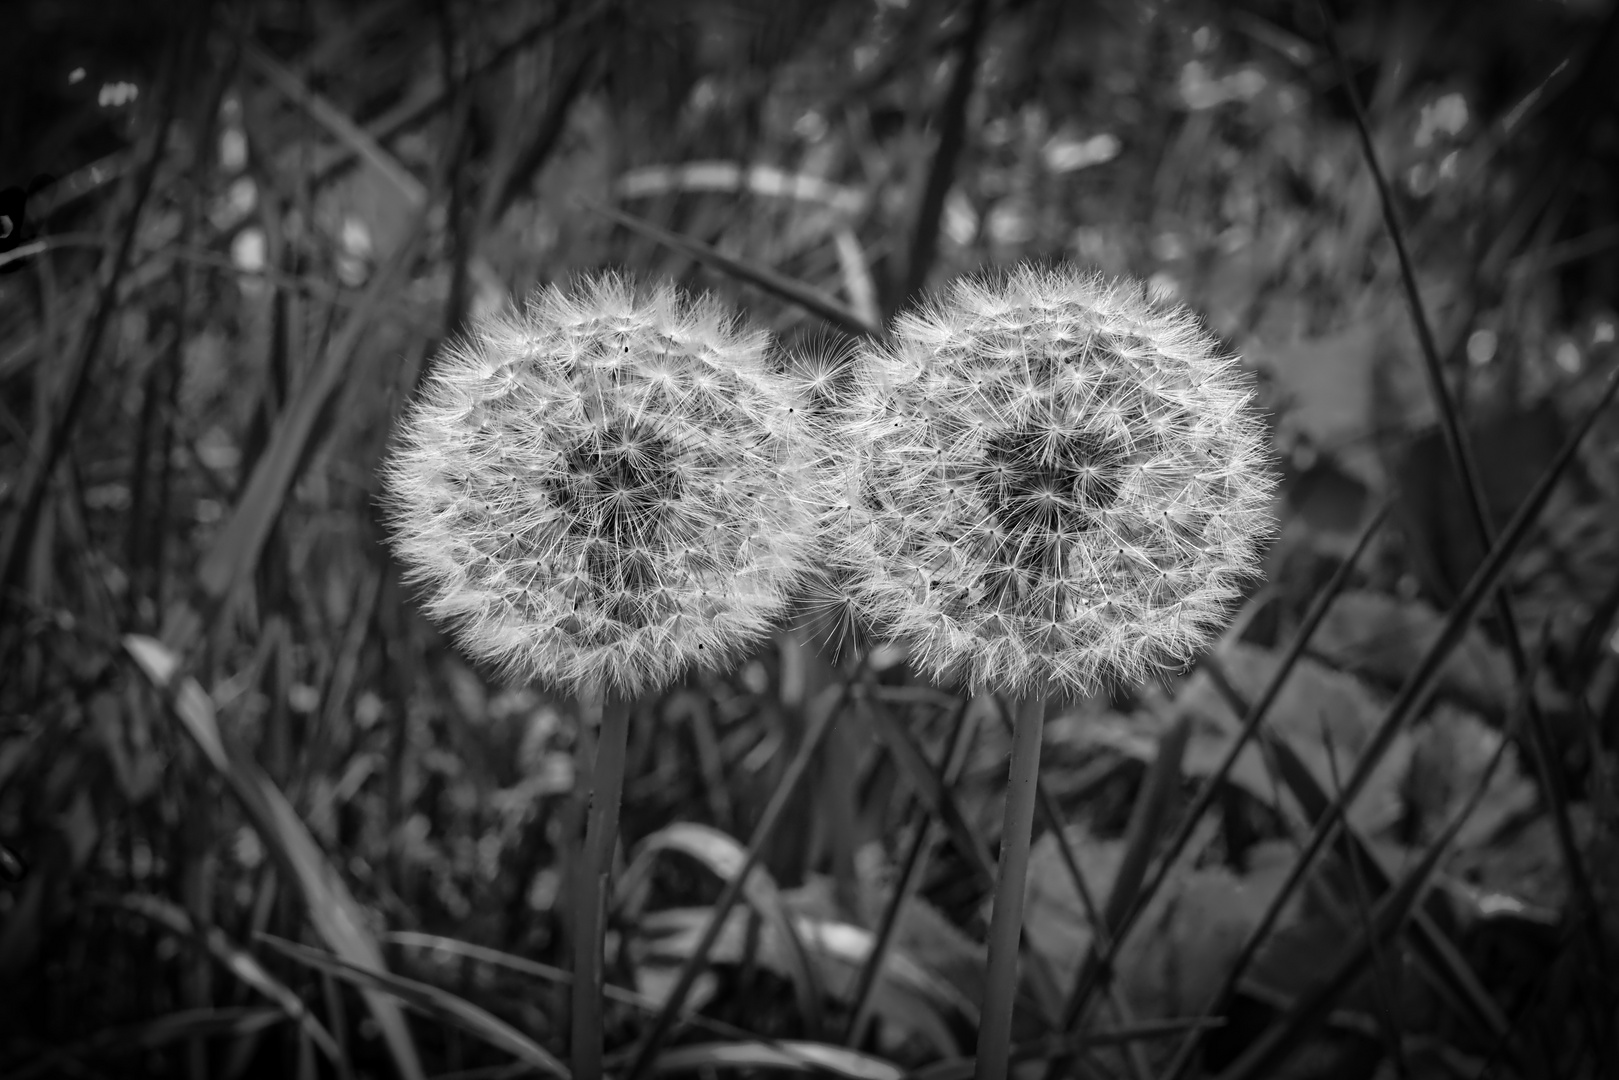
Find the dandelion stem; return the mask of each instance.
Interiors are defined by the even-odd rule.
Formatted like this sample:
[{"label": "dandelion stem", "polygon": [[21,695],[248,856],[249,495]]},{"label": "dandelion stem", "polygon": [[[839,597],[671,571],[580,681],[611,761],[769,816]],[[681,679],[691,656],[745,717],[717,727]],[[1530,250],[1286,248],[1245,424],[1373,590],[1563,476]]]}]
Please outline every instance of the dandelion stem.
[{"label": "dandelion stem", "polygon": [[588,723],[593,712],[600,720],[600,732],[587,799],[588,815],[586,835],[576,887],[572,1029],[572,1073],[579,1080],[594,1080],[602,1075],[603,928],[614,847],[617,837],[631,703],[617,694],[583,696],[581,723]]},{"label": "dandelion stem", "polygon": [[1010,769],[1003,819],[998,873],[988,945],[988,964],[975,1065],[975,1080],[1005,1080],[1009,1064],[1012,1020],[1018,982],[1018,952],[1022,923],[1046,702],[1045,696],[1037,693],[1021,699],[1016,703]]}]

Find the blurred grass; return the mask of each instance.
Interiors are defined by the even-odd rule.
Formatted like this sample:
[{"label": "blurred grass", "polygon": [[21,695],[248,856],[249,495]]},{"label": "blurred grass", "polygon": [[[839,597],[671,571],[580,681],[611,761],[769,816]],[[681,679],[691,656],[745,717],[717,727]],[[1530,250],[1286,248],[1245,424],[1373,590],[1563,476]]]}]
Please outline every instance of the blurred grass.
[{"label": "blurred grass", "polygon": [[[415,612],[380,541],[373,475],[395,416],[446,337],[543,283],[609,264],[721,294],[791,341],[869,333],[918,290],[987,264],[1066,259],[1145,278],[1194,307],[1259,371],[1286,481],[1268,579],[1209,663],[1160,685],[1053,708],[1047,726],[1012,1054],[1054,1074],[1161,1076],[1171,1067],[1230,1076],[1605,1076],[1619,1057],[1619,797],[1619,420],[1593,413],[1619,326],[1614,2],[1505,0],[1459,9],[1337,4],[1339,60],[1312,5],[1030,0],[682,0],[658,5],[387,0],[118,6],[24,0],[0,49],[0,186],[20,188],[0,253],[0,839],[27,872],[0,885],[0,1072],[9,1075],[506,1075],[511,1066],[566,1072],[569,986],[543,975],[570,957],[566,854],[583,832],[571,705],[470,669]],[[915,682],[898,656],[863,646],[816,673],[787,638],[726,679],[694,679],[636,707],[625,780],[619,903],[608,908],[603,1029],[608,1072],[801,1069],[851,1076],[970,1074],[1009,736],[984,708]],[[1496,560],[1490,544],[1543,477],[1544,509]],[[1559,466],[1557,447],[1587,414],[1595,424]]]}]

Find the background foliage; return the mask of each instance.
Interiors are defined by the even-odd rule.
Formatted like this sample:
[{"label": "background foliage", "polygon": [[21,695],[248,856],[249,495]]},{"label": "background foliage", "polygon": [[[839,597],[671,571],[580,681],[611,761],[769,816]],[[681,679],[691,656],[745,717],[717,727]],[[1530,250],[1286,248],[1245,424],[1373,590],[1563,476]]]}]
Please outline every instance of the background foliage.
[{"label": "background foliage", "polygon": [[[832,344],[963,271],[1022,260],[1069,260],[1147,279],[1192,306],[1259,373],[1285,480],[1267,578],[1222,644],[1187,674],[1118,698],[1075,702],[1050,721],[1017,1036],[1082,1075],[1619,1076],[1619,794],[1619,424],[1605,414],[1566,464],[1556,451],[1597,397],[1619,327],[1619,118],[1612,0],[1339,4],[1334,18],[1353,98],[1315,4],[1008,0],[619,0],[125,4],[26,0],[0,40],[0,211],[0,604],[0,1066],[7,1075],[506,1075],[559,1069],[566,1042],[567,879],[583,826],[573,779],[590,752],[568,702],[489,680],[418,616],[380,540],[375,469],[395,417],[442,340],[543,283],[607,265],[717,293],[789,340]],[[762,861],[691,993],[707,1017],[670,1037],[657,1067],[677,1071],[788,1066],[850,1075],[949,1074],[971,1050],[1008,737],[994,699],[965,702],[915,681],[893,651],[856,646],[802,669],[789,641],[721,680],[694,679],[636,707],[608,982],[651,999],[608,1009],[609,1068],[625,1067],[750,844]],[[1466,435],[1496,533],[1549,470],[1558,482],[1504,574],[1510,610],[1468,596],[1486,551],[1442,434],[1447,412]],[[1363,789],[1329,855],[1295,887],[1288,873],[1346,785]],[[1404,275],[1356,124],[1358,102],[1411,259]],[[853,1022],[872,952],[890,957],[863,1024]],[[1264,698],[1266,735],[1238,753],[1239,721]],[[1182,1035],[1205,1012],[1225,1019],[1192,1054]],[[1039,1040],[1066,1029],[1093,1032],[1087,1051]],[[1126,919],[1133,928],[1111,967],[1096,961]],[[1430,359],[1455,398],[1435,403]],[[1413,329],[1412,288],[1435,348]],[[1269,907],[1280,922],[1247,949]]]}]

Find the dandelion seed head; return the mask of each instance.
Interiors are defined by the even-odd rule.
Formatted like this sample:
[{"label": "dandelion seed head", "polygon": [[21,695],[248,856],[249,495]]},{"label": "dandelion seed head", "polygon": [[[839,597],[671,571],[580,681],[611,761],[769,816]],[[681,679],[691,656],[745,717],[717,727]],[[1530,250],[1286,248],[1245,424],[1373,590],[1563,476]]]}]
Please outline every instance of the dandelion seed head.
[{"label": "dandelion seed head", "polygon": [[673,681],[689,666],[720,669],[770,630],[813,564],[819,509],[827,499],[818,428],[803,421],[803,401],[768,369],[766,334],[742,329],[716,302],[688,298],[670,286],[640,291],[621,277],[609,275],[535,293],[522,315],[489,318],[439,357],[384,466],[385,502],[396,550],[429,615],[450,627],[464,651],[517,677],[540,680],[572,693],[612,690],[630,697]]},{"label": "dandelion seed head", "polygon": [[1080,694],[1187,664],[1221,629],[1273,528],[1269,507],[1275,483],[1248,380],[1186,311],[1152,300],[1140,284],[1024,267],[999,280],[970,278],[896,321],[890,343],[866,346],[836,415],[848,498],[836,519],[823,520],[823,542],[845,585],[848,605],[881,636],[905,642],[917,669],[936,681],[1015,693]]}]

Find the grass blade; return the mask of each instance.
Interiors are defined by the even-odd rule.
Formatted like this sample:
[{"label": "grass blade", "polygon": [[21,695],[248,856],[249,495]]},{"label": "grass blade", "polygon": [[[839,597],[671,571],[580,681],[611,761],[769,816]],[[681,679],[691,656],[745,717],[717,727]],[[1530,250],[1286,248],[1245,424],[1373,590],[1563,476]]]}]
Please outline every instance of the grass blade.
[{"label": "grass blade", "polygon": [[567,73],[554,80],[545,110],[537,120],[516,116],[504,127],[503,135],[514,136],[521,133],[522,139],[503,143],[497,152],[494,175],[490,177],[476,221],[475,236],[485,236],[498,224],[508,209],[550,157],[565,129],[572,106],[599,76],[600,33],[591,33],[588,40],[565,50],[558,46],[553,51],[571,54]]},{"label": "grass blade", "polygon": [[204,592],[215,601],[222,599],[236,583],[252,572],[312,439],[316,437],[318,419],[342,381],[377,312],[396,289],[413,257],[424,228],[425,215],[418,214],[403,244],[367,287],[362,302],[351,312],[333,340],[317,373],[306,382],[295,400],[278,419],[268,446],[257,462],[232,515],[199,565],[197,578]]},{"label": "grass blade", "polygon": [[[571,972],[492,949],[436,935],[406,931],[385,934],[387,941],[404,946],[450,953],[533,977],[566,985],[573,982]],[[684,1022],[734,1043],[750,1042],[773,1049],[779,1058],[798,1059],[806,1069],[816,1069],[819,1059],[813,1049],[806,1056],[797,1049],[807,1044],[790,1041],[764,1039],[742,1028],[706,1017],[697,1012],[688,1010],[680,1017]],[[649,1014],[656,1014],[662,1006],[658,1002],[623,988],[608,985],[603,988],[606,997]],[[660,1057],[653,1067],[659,1070],[666,1058]]]},{"label": "grass blade", "polygon": [[242,41],[241,56],[287,99],[304,109],[334,137],[389,180],[413,207],[421,208],[427,201],[426,187],[364,129],[321,95],[311,90],[300,77],[283,66],[254,42]]},{"label": "grass blade", "polygon": [[72,1046],[52,1051],[8,1074],[8,1080],[30,1080],[38,1076],[82,1075],[84,1070],[71,1067],[72,1063],[94,1056],[111,1056],[141,1050],[149,1051],[185,1041],[231,1035],[239,1038],[258,1033],[285,1021],[286,1017],[280,1007],[268,1006],[246,1007],[209,1007],[173,1013],[147,1021],[101,1032]]},{"label": "grass blade", "polygon": [[840,303],[830,295],[770,270],[724,255],[710,246],[664,229],[641,218],[602,204],[585,202],[586,207],[654,241],[675,249],[744,283],[752,285],[851,334],[863,337],[882,338],[883,331]]},{"label": "grass blade", "polygon": [[385,993],[442,1022],[456,1026],[490,1045],[509,1053],[523,1063],[554,1076],[568,1078],[570,1074],[566,1067],[531,1039],[496,1016],[456,995],[419,981],[351,964],[322,952],[265,934],[259,934],[257,939],[290,959],[349,983],[369,993]]},{"label": "grass blade", "polygon": [[786,1040],[776,1044],[747,1040],[743,1041],[689,1045],[662,1053],[653,1064],[653,1071],[658,1074],[730,1069],[763,1069],[843,1077],[849,1080],[901,1080],[906,1074],[903,1070],[880,1058],[826,1043]]},{"label": "grass blade", "polygon": [[666,698],[663,707],[665,721],[670,722],[684,720],[689,724],[704,783],[704,794],[715,825],[723,831],[734,832],[735,813],[724,771],[720,744],[709,702],[703,695],[689,690],[677,690]]},{"label": "grass blade", "polygon": [[968,0],[968,20],[960,42],[960,52],[950,86],[940,108],[938,141],[919,203],[909,250],[901,296],[906,303],[922,290],[935,258],[944,206],[955,177],[959,160],[966,141],[968,104],[976,78],[980,49],[989,25],[989,0]]},{"label": "grass blade", "polygon": [[[407,947],[449,953],[557,984],[571,986],[574,980],[572,973],[560,968],[494,949],[442,936],[412,931],[396,931],[383,935],[389,942]],[[752,1034],[741,1028],[705,1017],[693,1010],[682,1014],[682,1020],[711,1033],[728,1038],[752,1038]],[[628,989],[604,984],[604,996],[647,1013],[656,1013],[661,1007],[660,1003]]]},{"label": "grass blade", "polygon": [[[300,891],[313,927],[336,953],[361,968],[385,970],[381,950],[366,924],[366,915],[283,794],[262,771],[229,755],[219,731],[212,701],[192,676],[179,674],[179,659],[153,639],[127,634],[123,644],[152,685],[164,694],[171,708],[215,768],[231,788],[267,850],[271,852]],[[418,1055],[402,1016],[393,1000],[368,990],[362,994],[380,1028],[399,1071],[408,1080],[421,1080],[423,1074]]]},{"label": "grass blade", "polygon": [[335,1065],[344,1057],[334,1038],[304,1004],[297,994],[266,970],[256,957],[234,944],[216,927],[210,927],[205,934],[199,934],[189,915],[177,905],[154,895],[128,895],[117,901],[120,907],[167,928],[176,934],[197,941],[222,965],[246,985],[277,1004],[288,1017],[298,1023],[316,1046]]}]

